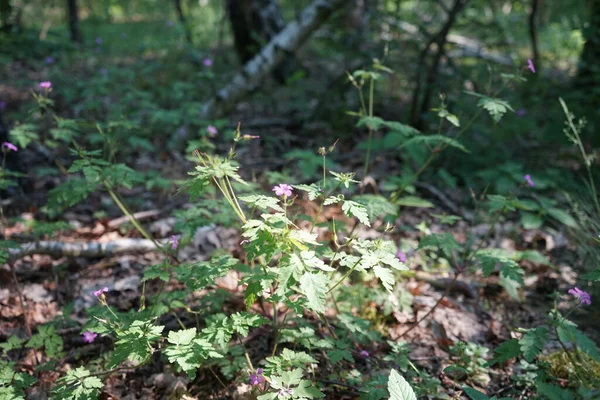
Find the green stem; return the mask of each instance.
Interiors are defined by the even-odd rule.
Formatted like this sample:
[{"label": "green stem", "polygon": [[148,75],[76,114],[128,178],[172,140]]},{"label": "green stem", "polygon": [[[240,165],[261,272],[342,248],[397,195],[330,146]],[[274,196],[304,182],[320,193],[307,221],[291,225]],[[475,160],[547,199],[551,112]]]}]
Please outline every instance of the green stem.
[{"label": "green stem", "polygon": [[577,144],[582,155],[585,166],[588,174],[588,178],[592,191],[593,198],[596,208],[598,214],[600,214],[600,202],[599,202],[596,188],[587,154],[584,147],[580,137],[577,129],[574,124],[569,111],[566,104],[563,99],[559,97],[560,102],[564,112],[567,118],[568,123],[571,130],[575,136]]},{"label": "green stem", "polygon": [[230,191],[231,196],[233,199],[239,213],[244,223],[247,223],[247,220],[243,211],[238,201],[228,176],[226,176],[225,179],[227,184]]},{"label": "green stem", "polygon": [[345,280],[355,269],[358,265],[362,259],[363,258],[359,258],[356,263],[352,266],[350,270],[348,270],[346,274],[333,286],[325,293],[328,294],[331,292]]},{"label": "green stem", "polygon": [[125,205],[118,197],[114,191],[108,183],[109,182],[103,181],[104,185],[113,200],[122,212],[122,213],[128,217],[136,229],[147,239],[153,242],[156,247],[163,252],[166,252],[163,248],[143,227],[135,217],[128,209]]},{"label": "green stem", "polygon": [[326,184],[326,158],[324,154],[323,156],[323,188],[325,188]]},{"label": "green stem", "polygon": [[[414,182],[425,170],[438,155],[446,149],[450,145],[446,143],[442,145],[439,149],[434,152],[430,153],[429,157],[419,169],[412,177],[410,183]],[[468,130],[473,123],[479,116],[483,110],[480,109],[467,123],[457,134],[452,140],[457,140],[462,134]],[[402,192],[403,192],[409,183],[407,183],[391,195],[391,200],[393,201],[397,200]]]},{"label": "green stem", "polygon": [[[367,176],[370,162],[371,149],[372,143],[373,130],[369,126],[369,132],[366,157],[363,175],[363,178]],[[371,119],[373,116],[373,111],[374,89],[374,79],[372,78],[370,79],[369,96],[369,104],[368,115]]]},{"label": "green stem", "polygon": [[238,339],[242,348],[244,352],[245,357],[250,370],[253,372],[254,372],[254,368],[249,356],[249,355],[242,341],[238,335]]}]

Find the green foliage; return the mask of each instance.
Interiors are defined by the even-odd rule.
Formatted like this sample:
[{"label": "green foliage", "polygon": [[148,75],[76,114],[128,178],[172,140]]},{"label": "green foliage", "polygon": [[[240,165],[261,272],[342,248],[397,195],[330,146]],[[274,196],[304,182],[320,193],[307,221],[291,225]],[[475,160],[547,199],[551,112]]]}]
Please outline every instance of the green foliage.
[{"label": "green foliage", "polygon": [[414,136],[403,143],[400,147],[402,148],[417,144],[420,145],[424,145],[428,147],[435,147],[439,148],[446,147],[453,147],[466,153],[469,153],[469,151],[466,147],[456,140],[446,136],[433,134],[435,135],[422,135]]},{"label": "green foliage", "polygon": [[99,394],[99,389],[103,387],[102,381],[96,376],[91,376],[90,371],[83,367],[78,368],[67,372],[65,376],[59,379],[58,384],[53,393],[52,399],[69,400],[93,400],[98,398]]},{"label": "green foliage", "polygon": [[114,368],[127,359],[132,362],[138,364],[146,362],[152,354],[154,350],[152,344],[160,339],[165,326],[156,326],[151,321],[141,320],[134,320],[127,329],[120,329],[116,330],[117,341],[115,343],[115,349],[110,362],[110,366]]},{"label": "green foliage", "polygon": [[300,279],[300,288],[302,292],[306,297],[308,302],[307,303],[308,308],[316,312],[321,313],[325,311],[325,299],[327,291],[328,279],[324,274],[319,272],[315,273],[309,272],[305,272]]},{"label": "green foliage", "polygon": [[49,324],[40,326],[38,333],[34,334],[26,344],[26,347],[37,349],[43,348],[47,356],[51,357],[58,357],[62,355],[64,342],[62,338],[57,334],[55,325]]},{"label": "green foliage", "polygon": [[10,400],[25,400],[25,390],[37,382],[37,379],[26,373],[18,372],[14,372],[15,363],[8,363],[0,362],[0,398]]},{"label": "green foliage", "polygon": [[498,363],[502,363],[519,356],[521,353],[521,346],[518,339],[511,339],[505,342],[496,348],[494,357],[489,361],[488,365],[492,366]]},{"label": "green foliage", "polygon": [[514,112],[514,111],[508,102],[504,100],[496,98],[493,98],[473,92],[466,91],[466,93],[480,98],[477,104],[477,106],[482,108],[486,110],[495,123],[499,123],[502,118],[509,110]]},{"label": "green foliage", "polygon": [[390,396],[390,400],[416,400],[416,396],[413,390],[406,380],[396,371],[392,370],[390,373],[388,384],[388,389]]},{"label": "green foliage", "polygon": [[450,233],[441,233],[439,234],[433,234],[429,235],[422,239],[419,243],[419,249],[428,248],[438,248],[442,250],[443,254],[450,258],[452,257],[454,251],[461,251],[462,247],[454,238]]},{"label": "green foliage", "polygon": [[178,370],[184,371],[189,375],[191,379],[195,379],[196,371],[204,361],[214,358],[220,358],[223,356],[214,350],[213,345],[210,341],[197,337],[196,328],[177,331],[171,331],[168,336],[167,341],[171,345],[163,351],[168,358],[169,362],[176,365]]},{"label": "green foliage", "polygon": [[540,326],[533,329],[528,329],[523,336],[519,341],[520,348],[524,357],[528,362],[532,362],[539,353],[543,350],[544,346],[548,340],[549,331],[545,326]]},{"label": "green foliage", "polygon": [[310,381],[302,379],[303,374],[302,369],[297,368],[291,371],[286,371],[278,375],[273,375],[269,377],[269,386],[272,391],[258,396],[258,400],[289,399],[295,399],[302,400],[326,397],[322,392],[312,385]]}]

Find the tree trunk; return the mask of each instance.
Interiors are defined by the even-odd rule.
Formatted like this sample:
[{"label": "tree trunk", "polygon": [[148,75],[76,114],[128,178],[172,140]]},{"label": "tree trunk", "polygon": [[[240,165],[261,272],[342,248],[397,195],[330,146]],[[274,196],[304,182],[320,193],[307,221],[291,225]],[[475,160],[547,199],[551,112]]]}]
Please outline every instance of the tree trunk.
[{"label": "tree trunk", "polygon": [[186,40],[187,42],[191,44],[192,40],[191,33],[184,14],[183,11],[181,0],[174,0],[174,3],[179,22],[180,22],[184,29]]},{"label": "tree trunk", "polygon": [[13,7],[10,0],[0,0],[0,31],[5,31],[7,32],[11,30],[12,25],[11,16],[13,9]]},{"label": "tree trunk", "polygon": [[531,42],[532,50],[532,59],[535,66],[537,70],[541,70],[541,65],[539,55],[538,43],[537,22],[539,12],[539,8],[541,0],[532,0],[531,11],[529,15],[529,33]]},{"label": "tree trunk", "polygon": [[589,27],[584,32],[584,36],[586,40],[580,59],[578,75],[576,81],[576,86],[584,88],[591,88],[590,92],[595,102],[600,104],[600,94],[598,93],[600,82],[600,0],[590,0],[590,22]]},{"label": "tree trunk", "polygon": [[82,37],[79,24],[78,7],[77,0],[67,0],[67,7],[69,27],[70,35],[70,39],[74,42],[78,43],[82,43]]},{"label": "tree trunk", "polygon": [[[242,64],[246,63],[259,53],[262,48],[266,44],[285,28],[285,23],[279,7],[276,0],[227,0],[227,10],[233,32],[235,48]],[[278,82],[283,83],[288,76],[292,73],[295,66],[294,55],[290,54],[274,69],[273,76]]]},{"label": "tree trunk", "polygon": [[[448,41],[448,35],[460,12],[468,2],[470,0],[455,0],[453,6],[448,12],[448,18],[438,33],[433,36],[422,51],[419,58],[416,80],[416,86],[413,95],[411,107],[411,125],[419,129],[423,129],[423,114],[429,111],[431,95],[441,60],[445,53],[445,47]],[[431,64],[428,69],[426,66],[426,60],[430,49],[435,44],[436,49]],[[422,82],[422,75],[427,69],[427,74],[424,82]],[[424,91],[421,97],[421,90]]]},{"label": "tree trunk", "polygon": [[301,13],[297,19],[291,22],[264,47],[261,51],[245,64],[242,70],[232,79],[231,83],[221,89],[213,99],[204,104],[201,113],[201,118],[207,118],[215,114],[223,113],[234,106],[238,100],[257,86],[287,55],[294,53],[323,22],[327,20],[333,12],[348,3],[346,0],[315,0]]}]

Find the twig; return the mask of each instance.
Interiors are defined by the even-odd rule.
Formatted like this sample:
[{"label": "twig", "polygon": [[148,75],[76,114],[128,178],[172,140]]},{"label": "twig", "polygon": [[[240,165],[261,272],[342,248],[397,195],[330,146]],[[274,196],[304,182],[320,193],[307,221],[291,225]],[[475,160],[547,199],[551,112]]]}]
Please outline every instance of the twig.
[{"label": "twig", "polygon": [[[139,221],[141,220],[158,216],[161,214],[161,210],[148,210],[146,211],[142,211],[132,214],[133,218]],[[108,227],[113,229],[118,227],[126,223],[131,221],[131,217],[125,215],[118,218],[116,218],[108,222],[107,225]]]},{"label": "twig", "polygon": [[23,292],[21,287],[13,264],[9,262],[8,264],[16,287],[17,293],[19,298],[24,319],[25,326],[29,337],[32,338],[32,332],[31,327],[28,320],[28,309],[24,301]]},{"label": "twig", "polygon": [[443,294],[429,311],[410,327],[398,336],[399,339],[411,331],[415,328],[425,319],[431,314],[435,311],[444,298],[449,294],[454,284],[457,280],[460,272],[456,272],[454,278],[450,283]]},{"label": "twig", "polygon": [[460,208],[441,191],[434,186],[430,184],[425,182],[415,181],[414,186],[425,189],[439,200],[445,208],[454,214],[461,216],[465,220],[469,222],[473,220],[473,215],[468,215],[460,210]]}]

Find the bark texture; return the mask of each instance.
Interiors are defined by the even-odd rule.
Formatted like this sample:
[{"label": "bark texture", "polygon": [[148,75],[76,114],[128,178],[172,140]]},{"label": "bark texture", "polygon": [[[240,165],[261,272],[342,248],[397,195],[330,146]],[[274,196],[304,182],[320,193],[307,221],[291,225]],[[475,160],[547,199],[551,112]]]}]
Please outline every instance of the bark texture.
[{"label": "bark texture", "polygon": [[237,101],[257,86],[287,55],[293,54],[324,21],[336,10],[346,4],[347,0],[315,0],[301,13],[297,19],[291,22],[280,32],[255,56],[247,62],[239,73],[232,79],[231,83],[221,89],[214,98],[205,104],[201,111],[201,117],[205,118],[225,112],[235,105]]},{"label": "bark texture", "polygon": [[187,23],[185,14],[184,14],[181,0],[173,0],[179,22],[181,23],[184,29],[186,40],[187,42],[191,44],[192,42],[191,32]]},{"label": "bark texture", "polygon": [[[280,9],[276,0],[227,0],[227,10],[234,36],[234,42],[236,50],[242,64],[246,63],[259,53],[264,44],[268,43],[280,32],[285,28],[285,23]],[[295,66],[295,62],[293,54],[288,54],[273,71],[273,75],[276,80],[283,83],[288,76],[292,73]]]},{"label": "bark texture", "polygon": [[79,20],[78,7],[77,0],[67,0],[67,10],[69,26],[70,38],[73,42],[82,43],[82,37],[79,24]]},{"label": "bark texture", "polygon": [[[44,255],[49,255],[56,258],[63,257],[101,257],[129,253],[138,253],[155,251],[156,247],[154,243],[147,239],[135,239],[126,238],[102,243],[96,242],[74,242],[42,241],[29,243],[21,245],[21,247],[16,249],[8,249],[10,258],[14,260],[25,256],[37,254]],[[161,239],[156,241],[164,245],[168,243],[168,239]]]},{"label": "bark texture", "polygon": [[590,23],[588,28],[583,32],[586,40],[580,59],[578,75],[576,81],[577,86],[584,88],[593,88],[590,92],[593,98],[594,104],[600,103],[600,90],[598,85],[600,85],[600,0],[589,0],[590,14]]}]

